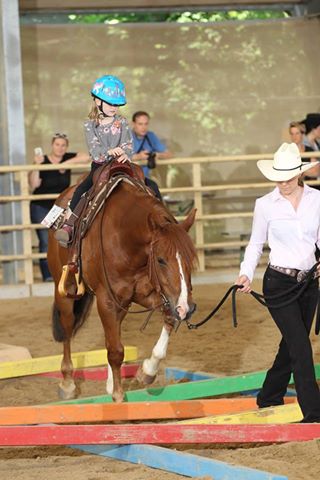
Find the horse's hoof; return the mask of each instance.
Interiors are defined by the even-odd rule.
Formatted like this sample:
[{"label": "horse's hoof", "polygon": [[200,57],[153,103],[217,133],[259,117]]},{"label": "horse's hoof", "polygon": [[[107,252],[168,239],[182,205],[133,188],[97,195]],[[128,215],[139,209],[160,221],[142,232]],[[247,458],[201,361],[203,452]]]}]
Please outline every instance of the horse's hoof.
[{"label": "horse's hoof", "polygon": [[122,403],[124,399],[124,395],[122,391],[120,392],[115,392],[112,394],[112,398],[115,403]]},{"label": "horse's hoof", "polygon": [[153,383],[156,377],[156,375],[149,375],[144,372],[142,367],[140,366],[136,374],[136,378],[138,381],[140,383],[144,385],[149,385]]},{"label": "horse's hoof", "polygon": [[68,400],[76,398],[76,387],[74,383],[71,383],[67,386],[65,386],[60,383],[58,388],[59,398],[62,400]]}]

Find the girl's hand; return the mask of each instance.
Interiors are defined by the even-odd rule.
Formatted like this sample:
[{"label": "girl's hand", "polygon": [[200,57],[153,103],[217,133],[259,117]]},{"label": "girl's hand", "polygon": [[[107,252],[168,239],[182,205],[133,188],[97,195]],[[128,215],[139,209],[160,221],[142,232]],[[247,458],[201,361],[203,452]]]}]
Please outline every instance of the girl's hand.
[{"label": "girl's hand", "polygon": [[121,147],[118,147],[108,150],[108,155],[113,156],[113,157],[120,156],[124,154],[124,150]]},{"label": "girl's hand", "polygon": [[131,162],[128,156],[126,155],[128,154],[123,153],[123,154],[119,156],[116,160],[117,162],[122,163]]},{"label": "girl's hand", "polygon": [[243,293],[250,293],[251,291],[251,283],[249,279],[246,275],[241,275],[237,280],[235,283],[237,285],[243,285],[243,286],[239,291]]}]

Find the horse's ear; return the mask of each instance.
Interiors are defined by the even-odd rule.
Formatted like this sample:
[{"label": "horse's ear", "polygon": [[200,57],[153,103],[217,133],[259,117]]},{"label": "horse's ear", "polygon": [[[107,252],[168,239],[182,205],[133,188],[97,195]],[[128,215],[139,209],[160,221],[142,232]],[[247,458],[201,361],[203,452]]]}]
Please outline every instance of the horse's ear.
[{"label": "horse's ear", "polygon": [[188,232],[192,226],[195,220],[195,217],[197,209],[192,209],[189,213],[188,215],[183,222],[180,223],[181,226]]},{"label": "horse's ear", "polygon": [[158,225],[154,218],[152,214],[151,213],[148,217],[148,224],[151,231],[155,231],[158,227]]}]

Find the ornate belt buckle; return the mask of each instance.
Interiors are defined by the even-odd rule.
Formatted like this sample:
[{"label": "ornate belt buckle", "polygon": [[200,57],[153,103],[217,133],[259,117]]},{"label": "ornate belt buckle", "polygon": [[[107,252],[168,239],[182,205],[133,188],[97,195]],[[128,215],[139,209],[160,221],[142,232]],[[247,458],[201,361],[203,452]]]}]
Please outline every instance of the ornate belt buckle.
[{"label": "ornate belt buckle", "polygon": [[297,277],[297,282],[300,282],[304,280],[306,276],[308,271],[306,270],[300,270],[298,273],[296,279]]}]

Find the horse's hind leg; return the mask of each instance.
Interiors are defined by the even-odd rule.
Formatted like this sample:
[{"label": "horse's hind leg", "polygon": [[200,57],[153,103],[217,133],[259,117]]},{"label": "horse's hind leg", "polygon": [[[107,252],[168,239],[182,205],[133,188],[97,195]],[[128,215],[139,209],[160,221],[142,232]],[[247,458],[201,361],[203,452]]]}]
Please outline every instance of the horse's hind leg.
[{"label": "horse's hind leg", "polygon": [[105,334],[105,345],[107,350],[108,362],[108,371],[107,392],[112,395],[113,400],[118,403],[123,401],[124,395],[121,382],[121,367],[124,357],[124,348],[121,342],[121,323],[126,313],[126,311],[116,310],[114,306],[107,302],[104,296],[99,296],[97,293],[97,307],[104,330]]}]

